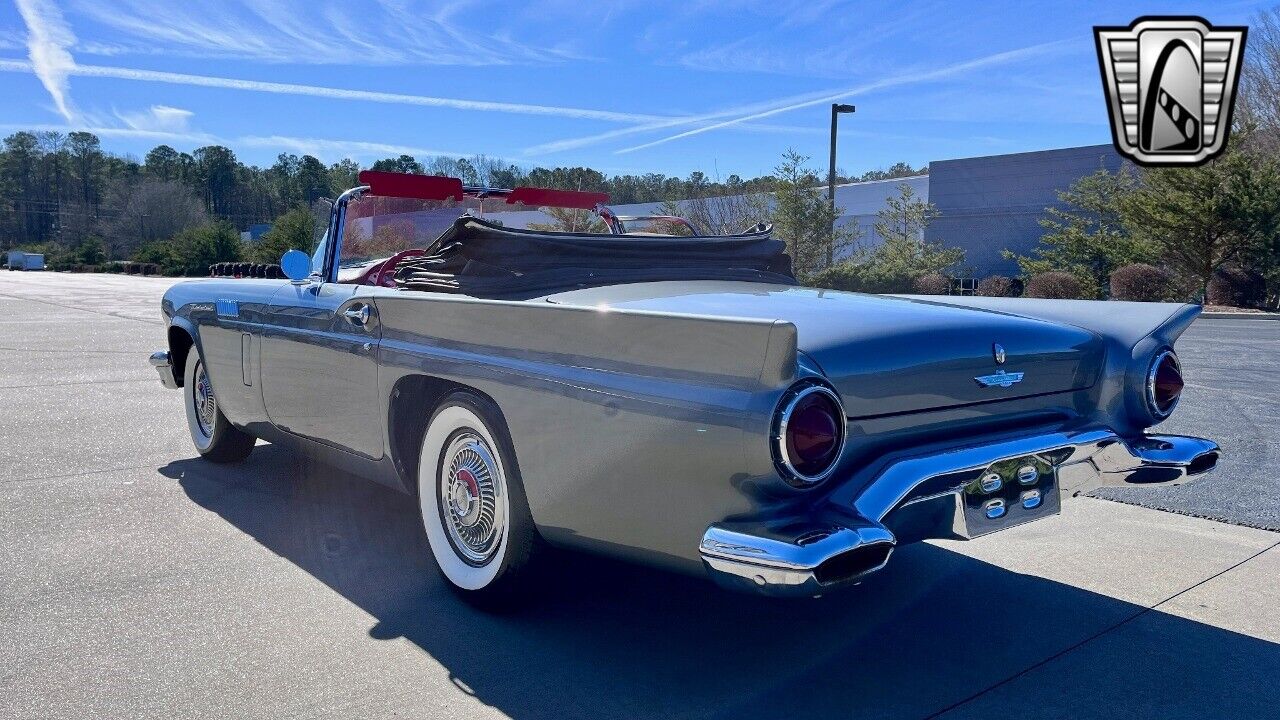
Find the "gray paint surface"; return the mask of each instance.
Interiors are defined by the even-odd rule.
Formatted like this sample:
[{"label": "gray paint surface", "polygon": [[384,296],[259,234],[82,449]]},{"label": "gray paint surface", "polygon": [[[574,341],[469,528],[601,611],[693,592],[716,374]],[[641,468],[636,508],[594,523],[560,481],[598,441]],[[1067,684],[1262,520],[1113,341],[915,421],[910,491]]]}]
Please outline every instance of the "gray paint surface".
[{"label": "gray paint surface", "polygon": [[[1006,314],[979,312],[927,302],[800,287],[720,282],[684,283],[666,282],[580,290],[552,296],[554,302],[652,311],[778,319],[796,326],[798,349],[813,359],[840,394],[849,418],[938,409],[959,405],[1089,388],[1095,383],[1102,361],[1102,341],[1086,330]],[[1009,354],[1010,369],[1026,372],[1025,380],[1012,388],[981,388],[973,378],[994,371],[993,344],[1002,341]]]}]

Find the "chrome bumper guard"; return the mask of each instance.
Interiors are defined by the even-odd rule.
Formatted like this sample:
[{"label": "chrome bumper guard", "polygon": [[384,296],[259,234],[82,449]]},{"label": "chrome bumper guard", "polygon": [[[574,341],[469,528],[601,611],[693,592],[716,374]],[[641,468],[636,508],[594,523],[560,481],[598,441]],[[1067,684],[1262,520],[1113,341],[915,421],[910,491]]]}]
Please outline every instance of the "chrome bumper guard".
[{"label": "chrome bumper guard", "polygon": [[[1107,429],[1063,433],[1050,433],[899,460],[887,466],[851,500],[837,488],[817,518],[764,523],[723,523],[711,525],[702,538],[699,552],[711,577],[724,586],[768,595],[815,596],[834,588],[853,584],[885,566],[895,546],[930,538],[967,539],[1059,512],[1058,498],[1074,496],[1105,486],[1164,486],[1182,484],[1208,473],[1217,465],[1221,452],[1215,442],[1188,436],[1150,435],[1126,439]],[[975,512],[1002,501],[1010,502],[1007,522],[974,521]],[[1024,500],[1030,495],[1036,499],[1034,505]]]},{"label": "chrome bumper guard", "polygon": [[162,385],[168,389],[179,389],[174,373],[169,351],[158,351],[151,354],[149,358],[149,362],[158,372]]}]

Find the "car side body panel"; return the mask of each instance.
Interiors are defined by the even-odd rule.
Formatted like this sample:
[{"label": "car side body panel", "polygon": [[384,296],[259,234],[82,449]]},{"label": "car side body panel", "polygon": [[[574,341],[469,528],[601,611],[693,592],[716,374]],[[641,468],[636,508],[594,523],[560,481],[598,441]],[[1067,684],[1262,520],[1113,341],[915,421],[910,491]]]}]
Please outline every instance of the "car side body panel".
[{"label": "car side body panel", "polygon": [[278,428],[307,439],[337,447],[377,461],[383,456],[385,430],[379,410],[376,350],[380,332],[377,312],[373,310],[369,286],[332,283],[295,285],[287,283],[273,294],[260,325],[261,389],[263,403],[271,422]]},{"label": "car side body panel", "polygon": [[[889,298],[822,291],[824,305],[811,305],[815,292],[744,282],[636,283],[513,302],[380,287],[249,280],[185,282],[167,292],[163,306],[170,323],[189,330],[208,362],[212,383],[230,421],[264,439],[291,444],[331,464],[414,493],[416,448],[396,440],[396,399],[412,379],[428,379],[477,390],[497,403],[510,430],[533,519],[545,540],[684,571],[702,572],[708,556],[698,541],[711,526],[821,518],[860,527],[850,508],[891,464],[923,454],[945,458],[975,444],[997,445],[1024,437],[1074,437],[1083,432],[1098,446],[1098,428],[1133,438],[1155,422],[1141,405],[1141,388],[1152,352],[1171,345],[1199,310],[1186,305],[1059,303],[973,298]],[[880,388],[849,416],[848,438],[831,481],[809,491],[783,481],[774,459],[773,419],[786,389],[802,378],[865,391]],[[999,364],[983,355],[992,342],[1017,343],[1019,336],[1035,338],[1020,359],[1029,370],[1055,375],[1028,394],[997,387],[979,393],[966,384]],[[912,334],[906,325],[896,345],[887,315],[906,323],[963,322],[974,336],[948,358],[947,350],[960,336]],[[343,312],[368,304],[368,323],[357,328],[345,323]],[[770,292],[787,294],[788,302],[768,303]],[[878,353],[859,369],[859,352]],[[409,408],[421,420],[434,407]]]},{"label": "car side body panel", "polygon": [[[174,285],[165,295],[163,309],[170,321],[190,334],[206,363],[206,368],[219,401],[219,407],[233,424],[243,427],[268,421],[257,376],[259,349],[253,338],[260,333],[271,297],[285,282],[278,280],[198,280]],[[252,340],[246,345],[244,338],[247,334]]]},{"label": "car side body panel", "polygon": [[756,486],[777,484],[768,454],[746,453],[745,446],[769,421],[774,405],[796,372],[794,328],[786,323],[569,307],[542,302],[489,301],[380,289],[374,295],[382,321],[380,396],[389,400],[406,375],[428,375],[471,387],[491,397],[502,410],[511,433],[532,515],[545,539],[556,544],[593,548],[695,572],[700,564],[688,538],[698,536],[713,519],[758,508]]}]

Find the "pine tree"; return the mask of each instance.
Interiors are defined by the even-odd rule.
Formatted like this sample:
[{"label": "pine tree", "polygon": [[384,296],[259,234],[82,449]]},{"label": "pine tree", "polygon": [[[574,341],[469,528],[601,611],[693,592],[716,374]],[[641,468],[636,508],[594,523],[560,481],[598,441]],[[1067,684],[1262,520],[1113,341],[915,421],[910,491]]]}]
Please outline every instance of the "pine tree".
[{"label": "pine tree", "polygon": [[860,234],[856,228],[834,227],[841,210],[833,206],[826,197],[816,173],[805,166],[809,158],[789,149],[784,155],[782,162],[775,170],[773,223],[775,235],[786,242],[796,276],[805,277],[830,266],[841,253],[855,243]]},{"label": "pine tree", "polygon": [[1017,260],[1022,272],[1029,276],[1055,271],[1068,272],[1079,280],[1086,297],[1100,297],[1109,280],[1110,273],[1119,267],[1134,263],[1156,263],[1155,247],[1150,240],[1129,232],[1122,216],[1122,205],[1137,189],[1139,182],[1127,165],[1115,173],[1102,169],[1078,180],[1067,190],[1059,192],[1058,196],[1064,207],[1049,207],[1040,223],[1047,231],[1031,254],[1020,256],[1006,249],[1004,257]]}]

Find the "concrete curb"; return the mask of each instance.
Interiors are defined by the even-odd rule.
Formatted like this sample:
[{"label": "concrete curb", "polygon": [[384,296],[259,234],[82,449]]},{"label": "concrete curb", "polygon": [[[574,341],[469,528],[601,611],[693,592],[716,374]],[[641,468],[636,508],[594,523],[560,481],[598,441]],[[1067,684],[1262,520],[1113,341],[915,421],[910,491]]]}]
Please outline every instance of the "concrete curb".
[{"label": "concrete curb", "polygon": [[1203,312],[1197,317],[1205,319],[1234,319],[1257,320],[1280,320],[1280,313],[1269,312],[1265,313],[1240,313],[1218,312]]}]

